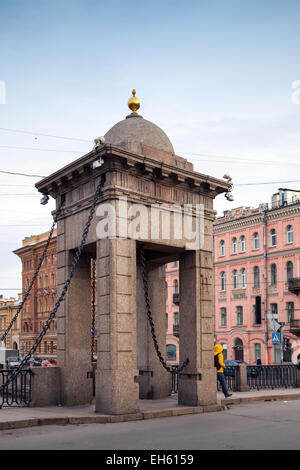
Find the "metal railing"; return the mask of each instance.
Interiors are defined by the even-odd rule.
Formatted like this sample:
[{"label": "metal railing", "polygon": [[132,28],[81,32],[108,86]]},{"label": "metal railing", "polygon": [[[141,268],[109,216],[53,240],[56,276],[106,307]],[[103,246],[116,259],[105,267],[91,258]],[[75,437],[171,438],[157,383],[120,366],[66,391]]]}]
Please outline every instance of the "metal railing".
[{"label": "metal railing", "polygon": [[[228,367],[224,368],[224,373],[227,389],[230,391],[236,391],[237,389],[236,379],[237,371],[237,367],[239,366],[226,366]],[[223,390],[221,388],[221,385],[219,381],[217,381],[217,390],[219,391]]]},{"label": "metal railing", "polygon": [[[29,406],[31,402],[32,398],[33,373],[31,369],[27,369],[21,371],[10,383],[0,390],[0,407],[4,406],[14,407]],[[0,372],[0,385],[5,384],[10,377],[14,371],[12,370],[6,370],[2,369]]]},{"label": "metal railing", "polygon": [[279,364],[275,365],[247,366],[247,382],[251,390],[252,389],[263,389],[286,388],[292,388],[297,387],[297,365],[291,364]]}]

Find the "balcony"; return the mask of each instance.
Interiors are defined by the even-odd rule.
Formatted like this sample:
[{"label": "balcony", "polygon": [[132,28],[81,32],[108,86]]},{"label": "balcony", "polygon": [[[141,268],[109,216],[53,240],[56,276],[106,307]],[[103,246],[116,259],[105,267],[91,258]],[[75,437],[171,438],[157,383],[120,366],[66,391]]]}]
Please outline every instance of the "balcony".
[{"label": "balcony", "polygon": [[290,333],[291,333],[299,337],[300,335],[300,320],[291,320],[290,323]]},{"label": "balcony", "polygon": [[298,294],[300,290],[300,278],[298,277],[296,278],[292,278],[288,280],[288,290],[293,293],[297,295],[299,295]]},{"label": "balcony", "polygon": [[173,335],[179,337],[179,324],[173,324]]},{"label": "balcony", "polygon": [[173,293],[173,304],[175,305],[179,305],[179,293]]}]

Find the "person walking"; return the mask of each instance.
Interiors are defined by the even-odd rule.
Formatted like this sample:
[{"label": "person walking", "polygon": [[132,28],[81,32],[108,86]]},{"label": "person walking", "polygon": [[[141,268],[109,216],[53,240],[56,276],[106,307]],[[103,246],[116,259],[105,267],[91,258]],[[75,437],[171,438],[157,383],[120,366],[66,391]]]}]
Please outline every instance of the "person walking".
[{"label": "person walking", "polygon": [[225,399],[233,395],[228,391],[225,378],[224,373],[223,371],[225,366],[222,352],[223,350],[223,346],[217,343],[214,347],[214,353],[215,365],[217,369],[217,379],[220,383],[225,397]]}]

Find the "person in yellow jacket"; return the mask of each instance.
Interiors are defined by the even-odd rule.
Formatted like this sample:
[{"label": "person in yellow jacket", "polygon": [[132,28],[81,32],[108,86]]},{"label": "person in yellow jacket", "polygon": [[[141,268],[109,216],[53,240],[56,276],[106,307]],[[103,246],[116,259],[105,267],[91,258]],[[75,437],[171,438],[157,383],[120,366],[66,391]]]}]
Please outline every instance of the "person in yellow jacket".
[{"label": "person in yellow jacket", "polygon": [[216,361],[218,365],[217,370],[217,380],[220,382],[225,398],[232,396],[229,392],[227,388],[225,377],[223,371],[225,367],[224,360],[222,352],[223,350],[223,346],[217,343],[214,347],[214,356],[217,356],[217,361]]}]

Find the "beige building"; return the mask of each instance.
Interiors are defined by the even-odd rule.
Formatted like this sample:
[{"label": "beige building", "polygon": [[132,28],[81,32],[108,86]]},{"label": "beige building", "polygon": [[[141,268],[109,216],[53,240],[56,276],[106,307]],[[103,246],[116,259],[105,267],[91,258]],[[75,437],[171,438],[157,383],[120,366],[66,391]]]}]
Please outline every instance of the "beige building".
[{"label": "beige building", "polygon": [[[11,297],[8,299],[4,299],[2,294],[0,297],[0,337],[2,337],[5,332],[10,324],[16,313],[21,302],[21,294],[19,294],[18,299]],[[13,326],[10,330],[6,338],[5,344],[7,349],[19,349],[20,345],[20,328],[21,320],[19,315],[15,322]]]}]

